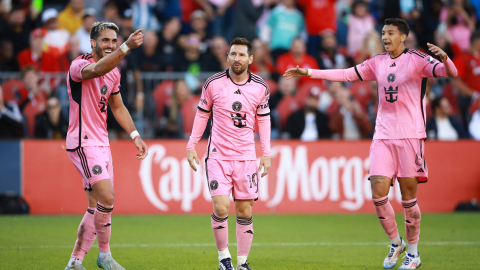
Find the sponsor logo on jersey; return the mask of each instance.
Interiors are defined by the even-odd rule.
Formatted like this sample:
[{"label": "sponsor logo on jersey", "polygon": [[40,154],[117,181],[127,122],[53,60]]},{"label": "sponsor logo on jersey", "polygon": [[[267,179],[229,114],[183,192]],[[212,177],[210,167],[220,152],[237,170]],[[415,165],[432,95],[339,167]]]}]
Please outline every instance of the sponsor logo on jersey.
[{"label": "sponsor logo on jersey", "polygon": [[237,91],[234,92],[234,94],[240,94],[241,96],[241,92],[238,88]]},{"label": "sponsor logo on jersey", "polygon": [[396,67],[396,64],[394,63],[389,67]]},{"label": "sponsor logo on jersey", "polygon": [[99,165],[94,165],[92,169],[92,171],[95,175],[99,175],[101,174],[103,170],[101,166]]},{"label": "sponsor logo on jersey", "polygon": [[241,102],[237,101],[235,101],[232,105],[232,107],[233,111],[238,112],[241,110],[243,106],[242,106]]},{"label": "sponsor logo on jersey", "polygon": [[396,101],[397,101],[398,97],[399,96],[395,94],[398,94],[398,86],[394,89],[391,85],[387,90],[384,86],[384,89],[386,97],[385,97],[387,102],[392,103]]}]

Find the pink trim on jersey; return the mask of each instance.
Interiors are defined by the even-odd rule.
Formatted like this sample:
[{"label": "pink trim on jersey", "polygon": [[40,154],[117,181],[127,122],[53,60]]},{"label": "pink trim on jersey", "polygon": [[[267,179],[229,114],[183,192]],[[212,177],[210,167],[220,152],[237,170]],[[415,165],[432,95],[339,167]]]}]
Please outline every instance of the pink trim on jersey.
[{"label": "pink trim on jersey", "polygon": [[87,80],[83,80],[82,72],[85,67],[95,62],[92,55],[86,54],[78,57],[71,64],[67,77],[67,84],[70,103],[69,114],[69,126],[66,141],[67,147],[67,151],[75,151],[78,147],[89,146],[109,146],[106,122],[107,116],[108,99],[110,95],[119,93],[120,83],[120,74],[118,69],[116,68],[104,75],[97,78]]},{"label": "pink trim on jersey", "polygon": [[232,81],[229,74],[229,70],[225,70],[212,76],[205,82],[194,123],[191,137],[187,145],[187,150],[194,150],[195,146],[202,135],[208,120],[210,113],[212,118],[212,128],[207,151],[207,158],[223,160],[256,160],[254,134],[255,128],[255,124],[258,123],[261,134],[262,151],[264,155],[270,156],[270,123],[269,119],[270,111],[268,102],[269,94],[268,85],[257,75],[250,73],[248,79],[242,83],[236,83]]}]

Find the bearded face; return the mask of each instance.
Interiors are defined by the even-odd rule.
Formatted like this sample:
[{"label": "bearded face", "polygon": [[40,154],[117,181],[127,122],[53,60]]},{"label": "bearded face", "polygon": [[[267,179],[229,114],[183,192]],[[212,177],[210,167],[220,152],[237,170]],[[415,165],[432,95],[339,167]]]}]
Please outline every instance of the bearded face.
[{"label": "bearded face", "polygon": [[248,54],[248,49],[246,45],[232,45],[228,54],[228,58],[227,59],[231,66],[231,70],[237,75],[240,75],[244,73],[252,62],[253,60],[253,56]]}]

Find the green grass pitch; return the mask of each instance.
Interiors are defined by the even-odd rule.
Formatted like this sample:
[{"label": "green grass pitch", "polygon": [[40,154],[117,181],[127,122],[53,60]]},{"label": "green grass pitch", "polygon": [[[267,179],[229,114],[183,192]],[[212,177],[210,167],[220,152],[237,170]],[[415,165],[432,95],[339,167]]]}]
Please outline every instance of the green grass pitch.
[{"label": "green grass pitch", "polygon": [[[249,263],[254,270],[271,269],[382,269],[383,258],[387,255],[389,242],[375,215],[254,215],[254,242],[249,257]],[[210,225],[210,215],[114,216],[112,220],[111,248],[114,258],[127,269],[218,269],[217,253]],[[71,254],[81,216],[0,216],[0,269],[64,269]],[[423,214],[419,248],[422,260],[421,269],[480,269],[480,214]],[[232,214],[229,220],[230,251],[236,264],[235,219]],[[86,269],[98,269],[96,262],[98,248],[96,242],[83,262]],[[405,237],[403,215],[396,215],[401,237]],[[402,255],[397,266],[402,262]]]}]

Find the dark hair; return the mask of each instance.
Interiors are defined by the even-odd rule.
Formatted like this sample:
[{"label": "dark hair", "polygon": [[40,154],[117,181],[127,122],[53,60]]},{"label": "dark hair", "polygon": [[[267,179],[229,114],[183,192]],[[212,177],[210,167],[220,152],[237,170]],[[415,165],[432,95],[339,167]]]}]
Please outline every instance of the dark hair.
[{"label": "dark hair", "polygon": [[408,24],[405,20],[397,18],[389,18],[384,20],[384,25],[392,25],[397,26],[398,29],[402,34],[406,34],[407,36],[408,37],[410,29],[409,28]]},{"label": "dark hair", "polygon": [[480,30],[478,30],[474,31],[471,35],[470,40],[470,44],[473,44],[476,40],[480,39]]},{"label": "dark hair", "polygon": [[247,46],[247,52],[250,57],[252,54],[252,46],[250,42],[245,38],[239,37],[235,37],[230,43],[230,45],[229,52],[233,44],[234,45],[242,45]]},{"label": "dark hair", "polygon": [[367,12],[369,11],[369,7],[368,6],[365,2],[361,1],[357,1],[353,3],[351,7],[352,14],[356,15],[354,14],[354,10],[359,6],[364,6],[366,8]]},{"label": "dark hair", "polygon": [[432,101],[431,106],[433,112],[435,109],[440,107],[440,104],[442,100],[442,99],[446,98],[444,96],[441,96],[437,97]]},{"label": "dark hair", "polygon": [[96,39],[100,36],[100,32],[106,29],[110,29],[115,31],[118,35],[119,31],[119,29],[117,25],[115,23],[109,22],[95,22],[92,26],[91,30],[90,31],[90,39],[98,40]]},{"label": "dark hair", "polygon": [[27,65],[20,70],[22,79],[25,78],[26,74],[31,71],[35,71],[33,72],[37,73],[37,71],[34,65]]}]

